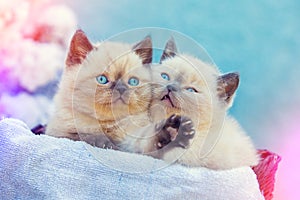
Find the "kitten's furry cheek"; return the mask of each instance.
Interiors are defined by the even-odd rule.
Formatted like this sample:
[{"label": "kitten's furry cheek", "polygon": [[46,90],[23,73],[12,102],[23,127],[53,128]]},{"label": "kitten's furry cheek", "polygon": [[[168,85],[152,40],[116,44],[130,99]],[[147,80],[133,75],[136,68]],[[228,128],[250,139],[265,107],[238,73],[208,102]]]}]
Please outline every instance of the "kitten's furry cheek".
[{"label": "kitten's furry cheek", "polygon": [[70,44],[69,50],[66,61],[66,66],[69,67],[74,65],[81,64],[84,59],[85,59],[87,54],[91,51],[93,50],[93,46],[90,42],[85,34],[82,30],[77,30],[73,36]]}]

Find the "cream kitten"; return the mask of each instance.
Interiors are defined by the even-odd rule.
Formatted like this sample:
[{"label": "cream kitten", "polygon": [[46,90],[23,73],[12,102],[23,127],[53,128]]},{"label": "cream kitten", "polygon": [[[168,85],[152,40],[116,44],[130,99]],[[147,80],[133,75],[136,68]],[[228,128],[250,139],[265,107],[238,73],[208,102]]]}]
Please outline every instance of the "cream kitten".
[{"label": "cream kitten", "polygon": [[146,65],[152,61],[152,43],[150,37],[146,37],[144,40],[133,46],[126,44],[115,42],[104,42],[92,44],[80,29],[74,35],[72,39],[66,61],[66,66],[63,73],[58,92],[55,97],[55,113],[47,125],[46,134],[58,137],[64,137],[76,140],[82,140],[99,147],[110,145],[110,147],[123,141],[127,133],[144,126],[149,123],[148,112],[148,108],[152,97],[150,81],[151,81],[150,68]]},{"label": "cream kitten", "polygon": [[[151,116],[158,120],[173,114],[187,117],[193,120],[196,133],[192,131],[179,135],[179,139],[176,139],[176,128],[164,133],[167,135],[172,135],[172,139],[162,144],[158,144],[164,151],[160,154],[161,158],[171,162],[177,160],[179,163],[195,167],[201,166],[213,169],[226,169],[244,166],[255,166],[258,162],[258,157],[254,146],[250,139],[238,124],[238,122],[227,114],[228,109],[232,103],[234,95],[239,83],[239,75],[236,73],[230,73],[221,75],[217,68],[194,57],[183,54],[177,54],[174,40],[170,39],[167,43],[163,54],[161,58],[161,64],[152,68],[154,81],[158,83],[154,90],[154,95],[160,95],[160,98],[154,99],[151,106]],[[174,140],[178,144],[172,145]],[[191,136],[190,138],[182,136]],[[181,124],[186,125],[186,123]]]}]

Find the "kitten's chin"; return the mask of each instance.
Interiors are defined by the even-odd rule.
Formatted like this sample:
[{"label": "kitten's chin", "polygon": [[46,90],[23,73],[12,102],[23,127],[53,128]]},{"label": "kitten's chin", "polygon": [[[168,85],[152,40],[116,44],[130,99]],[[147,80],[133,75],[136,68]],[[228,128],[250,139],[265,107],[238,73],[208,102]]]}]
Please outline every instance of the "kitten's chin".
[{"label": "kitten's chin", "polygon": [[164,96],[161,100],[161,102],[164,106],[172,108],[176,108],[176,107],[173,102],[171,98],[170,97],[166,95],[167,96]]},{"label": "kitten's chin", "polygon": [[177,110],[181,110],[182,106],[178,101],[175,96],[171,93],[168,93],[164,95],[163,96],[160,100],[161,100],[161,104],[165,106],[166,108],[171,109]]},{"label": "kitten's chin", "polygon": [[129,102],[125,100],[122,98],[118,98],[112,101],[112,106],[124,106],[124,105],[128,106]]}]

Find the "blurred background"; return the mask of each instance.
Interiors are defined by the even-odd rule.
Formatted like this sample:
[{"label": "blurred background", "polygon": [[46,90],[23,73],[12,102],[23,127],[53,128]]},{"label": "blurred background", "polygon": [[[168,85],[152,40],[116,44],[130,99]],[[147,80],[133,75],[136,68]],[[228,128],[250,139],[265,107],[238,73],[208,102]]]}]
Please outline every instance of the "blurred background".
[{"label": "blurred background", "polygon": [[298,199],[300,195],[298,188],[300,184],[300,163],[298,159],[300,152],[300,115],[300,91],[299,87],[300,69],[300,2],[296,0],[276,1],[267,0],[255,1],[223,1],[219,0],[209,1],[164,1],[154,0],[150,1],[128,0],[121,1],[81,0],[14,0],[10,1],[0,0],[0,117],[13,117],[21,119],[31,127],[38,123],[46,123],[51,111],[52,98],[63,67],[69,39],[76,28],[82,28],[92,41],[104,40],[121,32],[136,28],[151,27],[160,27],[174,30],[186,35],[201,44],[222,72],[238,71],[241,77],[241,81],[234,104],[230,112],[241,124],[254,141],[257,148],[270,150],[279,154],[282,158],[276,178],[275,199]]}]

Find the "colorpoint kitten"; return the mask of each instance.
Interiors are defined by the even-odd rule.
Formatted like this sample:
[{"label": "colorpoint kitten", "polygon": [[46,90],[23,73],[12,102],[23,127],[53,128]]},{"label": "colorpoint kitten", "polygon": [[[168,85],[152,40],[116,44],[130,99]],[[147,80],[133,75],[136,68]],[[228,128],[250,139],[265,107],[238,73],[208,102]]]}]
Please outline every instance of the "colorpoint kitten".
[{"label": "colorpoint kitten", "polygon": [[96,146],[111,145],[109,140],[116,144],[124,140],[126,133],[148,122],[148,109],[151,98],[151,88],[149,82],[151,81],[150,68],[146,65],[152,61],[152,45],[151,38],[147,37],[137,44],[133,46],[126,44],[115,42],[103,42],[95,44],[90,43],[83,31],[77,30],[72,39],[66,61],[66,66],[63,73],[58,92],[55,97],[55,112],[52,118],[47,125],[46,134],[58,137],[64,137],[76,140],[82,139]]},{"label": "colorpoint kitten", "polygon": [[[255,166],[258,162],[258,157],[254,146],[250,139],[238,124],[238,122],[227,114],[227,110],[231,105],[237,88],[239,83],[239,75],[236,73],[230,73],[221,75],[217,68],[189,55],[177,54],[176,46],[174,40],[170,39],[167,43],[161,59],[161,64],[152,68],[153,78],[155,82],[159,83],[154,90],[154,96],[160,95],[160,98],[153,100],[151,108],[151,116],[161,119],[164,115],[169,116],[174,114],[192,119],[196,132],[185,132],[191,137],[182,139],[182,133],[177,140],[176,130],[165,132],[165,136],[172,133],[172,140],[170,139],[166,142],[159,144],[159,146],[163,151],[160,155],[162,159],[172,162],[176,160],[182,164],[195,167],[201,166],[213,169],[226,169],[244,166]],[[172,145],[173,141],[177,141],[177,144]],[[186,123],[181,124],[186,125]]]}]

